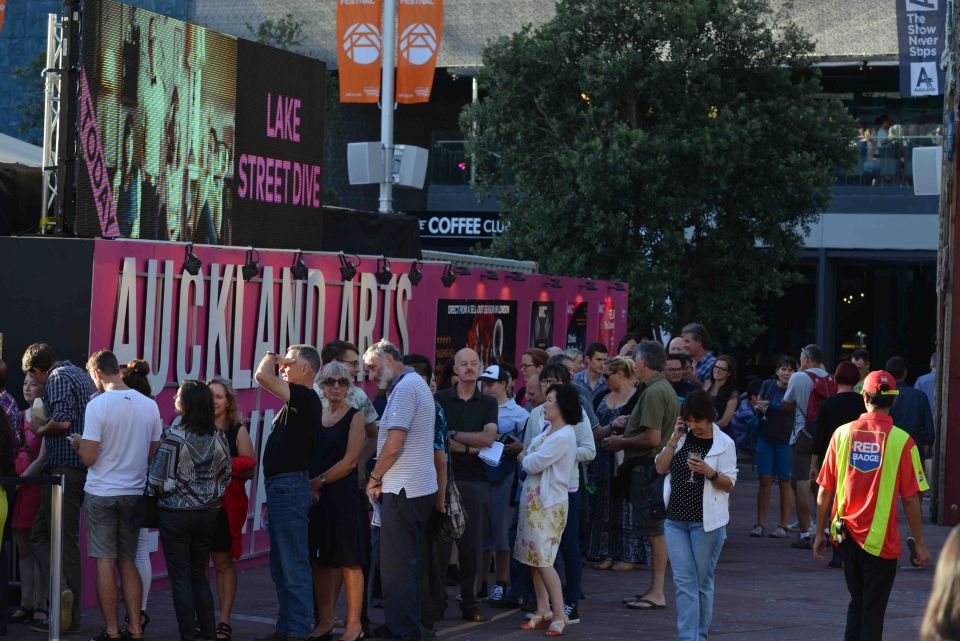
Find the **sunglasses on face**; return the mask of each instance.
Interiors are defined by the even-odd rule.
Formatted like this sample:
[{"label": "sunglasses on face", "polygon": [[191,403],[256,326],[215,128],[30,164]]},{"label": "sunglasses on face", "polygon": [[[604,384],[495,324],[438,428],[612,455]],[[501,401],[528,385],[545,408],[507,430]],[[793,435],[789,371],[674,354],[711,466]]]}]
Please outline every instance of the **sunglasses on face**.
[{"label": "sunglasses on face", "polygon": [[350,385],[350,381],[345,378],[327,378],[322,381],[323,386],[333,387],[336,386],[343,387],[347,387]]}]

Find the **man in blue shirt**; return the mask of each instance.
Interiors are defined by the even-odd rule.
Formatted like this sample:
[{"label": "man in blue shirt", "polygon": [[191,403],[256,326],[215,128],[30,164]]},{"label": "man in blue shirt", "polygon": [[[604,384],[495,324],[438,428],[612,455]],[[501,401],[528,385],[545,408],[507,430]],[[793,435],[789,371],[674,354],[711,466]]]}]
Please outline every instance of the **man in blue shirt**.
[{"label": "man in blue shirt", "polygon": [[517,468],[516,456],[522,449],[523,432],[529,413],[517,405],[512,396],[512,380],[506,368],[500,365],[492,365],[484,370],[479,377],[484,393],[495,398],[498,405],[498,440],[505,446],[497,466],[487,464],[487,473],[490,484],[489,492],[490,502],[484,535],[484,568],[489,567],[490,556],[494,556],[496,564],[496,583],[490,591],[488,597],[491,602],[503,601],[510,575],[510,558],[512,549],[509,543],[509,529],[513,509],[511,503]]},{"label": "man in blue shirt", "polygon": [[936,372],[936,353],[933,353],[930,358],[930,372],[918,377],[915,383],[915,389],[919,390],[927,396],[932,416],[935,412],[934,406],[936,395],[936,385],[937,381]]},{"label": "man in blue shirt", "polygon": [[606,389],[606,385],[603,370],[609,355],[608,348],[603,343],[595,342],[589,345],[586,351],[585,368],[573,376],[573,382],[586,388],[590,395],[591,400]]},{"label": "man in blue shirt", "polygon": [[906,383],[907,370],[905,359],[895,356],[888,360],[885,368],[896,380],[898,393],[897,401],[890,409],[890,415],[893,419],[894,425],[908,432],[915,442],[923,458],[930,458],[935,435],[931,410],[926,396],[921,392]]},{"label": "man in blue shirt", "polygon": [[683,327],[681,334],[686,353],[693,363],[696,373],[697,379],[702,383],[709,379],[716,357],[714,353],[709,350],[709,339],[706,328],[701,323],[690,323]]}]

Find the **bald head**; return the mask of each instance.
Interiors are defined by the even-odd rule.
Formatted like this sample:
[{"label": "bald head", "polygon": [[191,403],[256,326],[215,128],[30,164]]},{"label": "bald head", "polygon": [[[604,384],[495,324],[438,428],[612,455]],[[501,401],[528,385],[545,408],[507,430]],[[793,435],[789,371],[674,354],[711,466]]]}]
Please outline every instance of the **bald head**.
[{"label": "bald head", "polygon": [[539,375],[535,374],[528,377],[525,382],[525,408],[529,411],[540,405],[544,402],[544,396],[540,382]]},{"label": "bald head", "polygon": [[475,386],[482,368],[479,356],[476,351],[470,348],[463,348],[455,354],[454,361],[454,372],[458,377],[460,386],[464,389],[470,386]]},{"label": "bald head", "polygon": [[684,343],[683,337],[675,337],[669,342],[668,349],[668,354],[686,354],[686,349]]}]

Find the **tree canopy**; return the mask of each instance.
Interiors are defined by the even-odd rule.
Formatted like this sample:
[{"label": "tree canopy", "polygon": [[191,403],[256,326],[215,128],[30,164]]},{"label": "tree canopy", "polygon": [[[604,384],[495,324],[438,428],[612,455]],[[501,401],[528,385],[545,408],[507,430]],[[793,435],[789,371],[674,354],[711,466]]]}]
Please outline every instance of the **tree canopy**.
[{"label": "tree canopy", "polygon": [[853,162],[854,124],[841,102],[824,96],[812,64],[813,43],[784,13],[774,13],[766,0],[559,0],[554,18],[537,29],[528,27],[487,47],[478,80],[483,97],[463,111],[461,122],[477,165],[478,190],[496,189],[509,230],[493,242],[493,254],[538,261],[546,272],[622,280],[630,283],[631,326],[644,331],[659,327],[675,331],[682,322],[698,319],[733,343],[747,343],[763,330],[756,303],[777,294],[797,276],[791,268],[798,259],[806,228],[830,202],[831,170]]}]

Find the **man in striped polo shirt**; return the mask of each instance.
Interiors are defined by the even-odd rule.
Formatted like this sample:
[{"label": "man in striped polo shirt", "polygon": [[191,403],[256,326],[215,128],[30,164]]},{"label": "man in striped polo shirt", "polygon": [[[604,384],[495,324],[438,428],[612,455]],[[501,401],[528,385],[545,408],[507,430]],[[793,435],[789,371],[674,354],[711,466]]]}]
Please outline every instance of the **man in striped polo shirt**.
[{"label": "man in striped polo shirt", "polygon": [[420,592],[417,579],[420,550],[426,522],[433,508],[438,486],[433,461],[433,450],[436,412],[434,401],[427,383],[410,367],[406,367],[397,348],[387,341],[383,340],[368,348],[364,356],[365,367],[380,388],[388,390],[388,400],[380,422],[377,446],[377,463],[370,475],[367,488],[368,494],[381,503],[381,571],[386,622],[392,638],[402,641],[420,641]]}]

